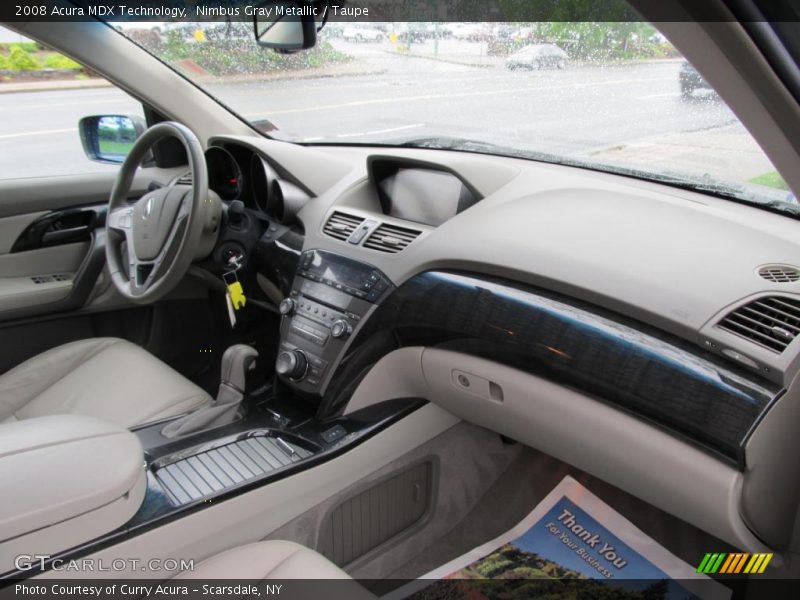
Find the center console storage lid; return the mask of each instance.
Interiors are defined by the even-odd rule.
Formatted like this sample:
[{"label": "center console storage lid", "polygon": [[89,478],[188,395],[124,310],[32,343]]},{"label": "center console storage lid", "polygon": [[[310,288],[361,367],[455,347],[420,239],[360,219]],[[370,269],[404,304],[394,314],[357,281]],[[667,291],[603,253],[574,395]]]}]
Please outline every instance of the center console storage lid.
[{"label": "center console storage lid", "polygon": [[[142,500],[146,483],[143,450],[138,438],[127,430],[95,418],[63,415],[29,419],[0,425],[0,479],[3,487],[0,515],[0,573],[7,565],[3,559],[9,555],[11,545],[24,552],[24,538],[35,533],[37,543],[42,543],[53,551],[62,550],[86,541],[122,525],[134,514]],[[89,539],[74,539],[77,531],[75,519],[94,520],[81,536],[90,535]],[[71,523],[69,527],[58,529],[63,523]],[[47,539],[48,528],[52,533],[52,539]]]}]

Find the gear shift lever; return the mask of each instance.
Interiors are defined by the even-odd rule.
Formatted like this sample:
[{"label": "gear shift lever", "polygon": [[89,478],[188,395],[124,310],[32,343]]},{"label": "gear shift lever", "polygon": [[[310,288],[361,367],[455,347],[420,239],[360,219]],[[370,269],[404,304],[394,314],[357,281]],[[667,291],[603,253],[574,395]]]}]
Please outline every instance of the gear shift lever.
[{"label": "gear shift lever", "polygon": [[258,357],[258,352],[250,346],[243,344],[238,344],[228,347],[222,357],[221,366],[221,388],[226,385],[241,393],[245,393],[246,372],[254,368],[256,358]]},{"label": "gear shift lever", "polygon": [[162,430],[161,434],[168,438],[180,437],[206,429],[220,426],[233,422],[236,418],[246,390],[246,372],[254,368],[258,352],[252,347],[242,344],[237,344],[227,348],[222,358],[221,369],[221,380],[216,399],[213,403],[192,413],[186,415],[167,424]]}]

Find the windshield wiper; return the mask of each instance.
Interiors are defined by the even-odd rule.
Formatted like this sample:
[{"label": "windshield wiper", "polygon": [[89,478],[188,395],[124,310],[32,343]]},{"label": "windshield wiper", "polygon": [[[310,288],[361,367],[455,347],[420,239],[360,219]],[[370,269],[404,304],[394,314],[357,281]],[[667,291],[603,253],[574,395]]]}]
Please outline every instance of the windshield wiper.
[{"label": "windshield wiper", "polygon": [[786,201],[779,200],[775,201],[771,201],[762,205],[779,211],[788,213],[792,215],[796,215],[800,216],[800,205],[793,204]]},{"label": "windshield wiper", "polygon": [[611,171],[639,178],[645,178],[691,191],[705,192],[728,199],[732,199],[762,208],[770,209],[794,215],[800,215],[800,206],[786,200],[788,192],[776,189],[756,189],[748,185],[729,182],[722,182],[707,176],[696,177],[684,175],[680,175],[667,171],[661,173],[651,172],[633,168],[620,167]]},{"label": "windshield wiper", "polygon": [[572,160],[553,154],[537,151],[516,148],[473,139],[447,136],[430,136],[403,140],[396,143],[388,142],[384,145],[389,145],[397,147],[422,148],[465,151],[471,152],[539,160],[545,162],[572,165]]}]

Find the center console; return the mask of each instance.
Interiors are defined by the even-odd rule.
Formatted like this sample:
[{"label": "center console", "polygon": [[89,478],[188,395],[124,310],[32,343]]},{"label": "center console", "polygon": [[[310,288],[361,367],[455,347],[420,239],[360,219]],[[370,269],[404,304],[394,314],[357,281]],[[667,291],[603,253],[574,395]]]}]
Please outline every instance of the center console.
[{"label": "center console", "polygon": [[309,394],[322,396],[352,337],[378,303],[390,293],[394,286],[382,272],[368,264],[322,250],[306,250],[301,255],[290,295],[281,302],[280,311],[282,315],[280,348],[276,363],[276,371],[279,377],[294,389]]}]

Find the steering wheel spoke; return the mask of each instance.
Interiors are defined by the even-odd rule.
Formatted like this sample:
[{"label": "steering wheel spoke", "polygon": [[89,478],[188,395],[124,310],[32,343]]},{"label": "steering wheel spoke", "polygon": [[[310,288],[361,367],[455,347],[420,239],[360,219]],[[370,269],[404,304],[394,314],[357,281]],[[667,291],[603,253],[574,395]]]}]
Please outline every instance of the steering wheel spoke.
[{"label": "steering wheel spoke", "polygon": [[116,209],[109,212],[106,218],[106,223],[108,227],[114,230],[122,232],[127,232],[131,230],[132,226],[132,222],[133,206],[128,206]]},{"label": "steering wheel spoke", "polygon": [[155,261],[142,261],[133,256],[129,252],[129,270],[128,287],[131,295],[137,297],[147,292],[155,279],[155,274],[157,269]]},{"label": "steering wheel spoke", "polygon": [[183,239],[188,222],[190,208],[186,199],[184,198],[165,242],[155,258],[148,260],[142,260],[137,257],[135,252],[129,252],[130,274],[130,285],[132,293],[139,295],[146,293],[153,284],[165,273],[166,269],[171,263],[171,258],[176,254]]},{"label": "steering wheel spoke", "polygon": [[[109,211],[106,219],[107,237],[106,255],[113,282],[124,296],[137,303],[151,302],[161,297],[175,287],[185,274],[196,254],[201,242],[207,211],[221,209],[214,205],[208,194],[207,170],[201,144],[193,133],[184,126],[173,122],[162,122],[148,129],[136,142],[123,163],[109,201]],[[134,205],[128,202],[135,172],[147,152],[153,145],[166,137],[174,137],[181,141],[187,152],[192,180],[192,185],[181,184],[149,190]]]},{"label": "steering wheel spoke", "polygon": [[136,273],[137,261],[134,250],[132,219],[134,210],[132,206],[126,206],[109,212],[106,219],[106,225],[110,233],[113,232],[125,243],[124,253],[120,242],[120,253],[123,258],[127,258],[127,268],[128,278],[133,282],[133,274]]}]

